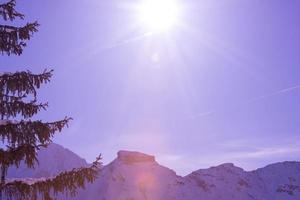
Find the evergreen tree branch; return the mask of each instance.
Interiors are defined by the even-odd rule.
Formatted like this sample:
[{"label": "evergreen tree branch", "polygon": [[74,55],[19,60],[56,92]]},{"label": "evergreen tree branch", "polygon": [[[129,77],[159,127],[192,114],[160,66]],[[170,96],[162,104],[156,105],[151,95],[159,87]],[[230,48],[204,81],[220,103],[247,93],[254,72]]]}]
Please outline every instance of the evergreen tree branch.
[{"label": "evergreen tree branch", "polygon": [[31,122],[21,121],[20,123],[16,124],[9,121],[6,121],[0,125],[0,136],[4,144],[4,142],[8,143],[7,149],[0,149],[0,164],[2,173],[5,177],[9,166],[14,165],[18,167],[21,161],[25,161],[25,163],[29,168],[33,168],[37,160],[37,151],[41,147],[47,147],[48,144],[52,142],[51,139],[55,133],[55,132],[59,131],[60,132],[64,126],[67,126],[70,119],[72,118],[66,118],[60,121],[48,123],[42,123],[41,121],[37,121]]},{"label": "evergreen tree branch", "polygon": [[21,101],[23,98],[28,97],[26,96],[28,95],[24,94],[21,96],[17,96],[2,94],[0,92],[0,101],[8,101],[6,102],[15,101]]},{"label": "evergreen tree branch", "polygon": [[34,102],[32,102],[26,103],[20,100],[15,100],[9,101],[4,100],[0,101],[0,115],[1,119],[4,119],[5,116],[7,120],[10,117],[15,117],[18,115],[20,115],[25,118],[29,118],[36,114],[43,109],[44,111],[48,107],[48,103],[42,104],[43,103],[37,104]]},{"label": "evergreen tree branch", "polygon": [[10,20],[12,21],[13,20],[17,17],[21,19],[24,19],[24,15],[20,13],[15,10],[16,2],[15,0],[10,0],[9,2],[2,4],[0,4],[0,15],[5,21]]},{"label": "evergreen tree branch", "polygon": [[19,167],[21,161],[24,161],[26,165],[30,168],[34,168],[35,163],[38,163],[37,157],[37,153],[36,153],[42,145],[34,145],[36,146],[25,144],[27,145],[22,145],[15,148],[11,147],[7,147],[7,150],[0,149],[0,162],[1,166],[4,170],[5,176],[9,166],[14,165],[17,167]]},{"label": "evergreen tree branch", "polygon": [[26,121],[22,120],[21,122],[17,123],[8,122],[4,124],[0,125],[0,138],[3,142],[7,142],[9,146],[14,147],[20,146],[25,144],[32,145],[41,144],[43,145],[52,142],[51,138],[53,137],[56,132],[60,132],[66,125],[67,127],[69,122],[73,118],[66,118],[59,121],[47,123],[43,123],[42,121]]},{"label": "evergreen tree branch", "polygon": [[17,27],[5,25],[0,25],[0,52],[5,53],[8,55],[13,54],[17,55],[21,55],[23,51],[23,48],[26,47],[26,40],[30,40],[32,36],[32,34],[38,31],[37,27],[39,26],[38,22],[35,22],[31,23],[27,23],[25,26],[21,27]]},{"label": "evergreen tree branch", "polygon": [[40,74],[34,74],[29,71],[25,71],[13,73],[5,73],[1,75],[0,76],[0,100],[4,95],[8,95],[12,94],[11,96],[17,95],[17,97],[23,97],[24,95],[33,94],[35,100],[36,96],[36,89],[39,89],[41,85],[42,84],[50,82],[50,78],[52,77],[53,70],[44,70],[44,72]]},{"label": "evergreen tree branch", "polygon": [[86,183],[93,183],[97,179],[101,164],[101,157],[99,156],[96,160],[90,167],[86,168],[83,167],[78,169],[74,169],[68,172],[63,172],[56,177],[40,181],[35,182],[31,184],[20,181],[15,181],[7,183],[2,186],[2,189],[6,195],[7,200],[36,200],[40,198],[44,200],[51,200],[53,199],[50,195],[57,197],[59,193],[62,193],[68,196],[68,195],[75,196],[77,193],[77,188],[85,188]]}]

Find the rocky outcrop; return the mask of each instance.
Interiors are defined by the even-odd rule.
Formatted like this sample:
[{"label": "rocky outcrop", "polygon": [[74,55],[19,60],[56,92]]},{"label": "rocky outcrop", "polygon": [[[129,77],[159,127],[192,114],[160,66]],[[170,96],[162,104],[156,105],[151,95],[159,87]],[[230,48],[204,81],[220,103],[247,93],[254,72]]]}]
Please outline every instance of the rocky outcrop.
[{"label": "rocky outcrop", "polygon": [[155,162],[155,157],[150,155],[144,154],[139,152],[127,151],[119,151],[117,154],[117,159],[121,161],[122,162],[129,164],[141,162]]}]

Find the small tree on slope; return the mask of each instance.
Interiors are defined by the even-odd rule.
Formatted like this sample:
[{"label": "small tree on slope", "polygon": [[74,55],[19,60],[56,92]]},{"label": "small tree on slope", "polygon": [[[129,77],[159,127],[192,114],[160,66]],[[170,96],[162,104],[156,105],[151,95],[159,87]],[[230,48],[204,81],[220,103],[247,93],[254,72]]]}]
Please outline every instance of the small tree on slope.
[{"label": "small tree on slope", "polygon": [[[0,188],[0,199],[17,200],[33,200],[40,199],[51,200],[53,195],[55,198],[60,193],[72,196],[76,194],[77,188],[83,188],[87,182],[91,183],[96,179],[98,171],[100,157],[88,168],[73,169],[72,171],[62,173],[53,178],[38,180],[29,183],[21,180],[13,181],[6,180],[7,171],[10,166],[14,166],[18,167],[22,161],[30,168],[34,168],[37,163],[37,152],[40,147],[46,147],[50,144],[55,133],[59,132],[66,126],[71,119],[67,117],[59,121],[46,123],[40,120],[32,121],[32,117],[42,110],[46,110],[48,103],[37,103],[37,91],[41,85],[49,82],[53,71],[49,71],[45,70],[42,74],[33,74],[29,71],[10,73],[0,73],[0,137],[2,144],[0,144],[0,173],[1,177]],[[22,27],[9,26],[0,24],[0,53],[9,55],[13,54],[17,55],[21,55],[26,43],[31,37],[33,33],[37,32],[38,22],[28,23]],[[17,18],[24,19],[24,15],[15,11],[15,0],[12,0],[4,4],[0,4],[0,17],[5,21],[12,21]]]}]

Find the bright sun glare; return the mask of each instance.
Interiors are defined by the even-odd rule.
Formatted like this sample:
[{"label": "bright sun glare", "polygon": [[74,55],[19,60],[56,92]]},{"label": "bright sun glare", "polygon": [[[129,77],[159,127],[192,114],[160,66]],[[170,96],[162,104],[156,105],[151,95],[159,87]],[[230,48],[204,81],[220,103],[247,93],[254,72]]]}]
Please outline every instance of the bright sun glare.
[{"label": "bright sun glare", "polygon": [[142,24],[148,29],[153,32],[160,32],[169,30],[172,27],[178,22],[179,8],[178,4],[177,4],[176,0],[143,0],[141,4],[138,7],[138,16],[141,21]]}]

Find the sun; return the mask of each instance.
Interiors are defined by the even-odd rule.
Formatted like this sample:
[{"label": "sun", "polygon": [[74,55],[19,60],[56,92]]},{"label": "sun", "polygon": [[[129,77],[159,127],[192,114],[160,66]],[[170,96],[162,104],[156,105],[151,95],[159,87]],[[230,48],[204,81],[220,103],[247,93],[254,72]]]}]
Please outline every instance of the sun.
[{"label": "sun", "polygon": [[152,32],[161,32],[169,30],[178,23],[179,11],[179,6],[176,0],[142,0],[142,1],[138,7],[138,17],[143,26],[147,29]]}]

